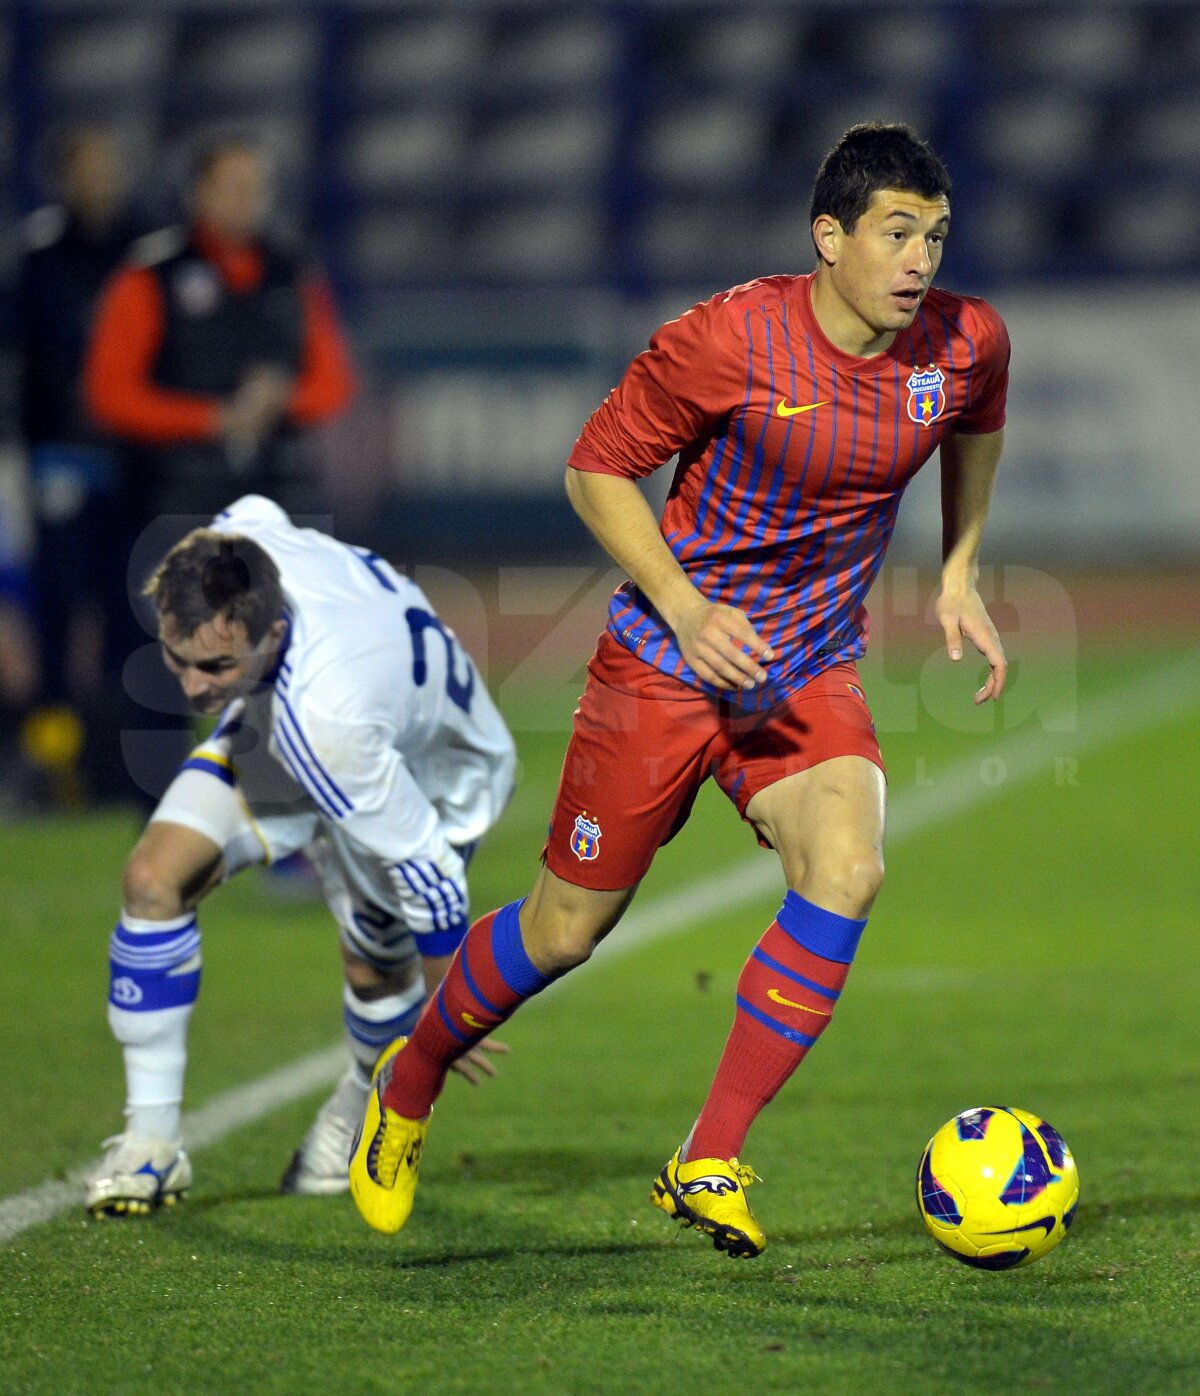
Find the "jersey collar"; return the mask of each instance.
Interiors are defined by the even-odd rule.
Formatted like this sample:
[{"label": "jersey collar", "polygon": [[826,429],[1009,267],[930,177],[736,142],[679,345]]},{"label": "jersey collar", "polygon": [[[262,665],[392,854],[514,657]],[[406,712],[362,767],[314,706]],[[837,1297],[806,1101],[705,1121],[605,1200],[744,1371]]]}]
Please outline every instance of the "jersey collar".
[{"label": "jersey collar", "polygon": [[862,357],[850,354],[833,343],[825,334],[812,308],[811,294],[816,272],[798,278],[796,301],[805,327],[813,341],[819,346],[827,360],[833,362],[838,369],[860,377],[875,377],[894,368],[897,363],[904,364],[912,361],[911,341],[913,325],[901,330],[888,348],[875,355]]}]

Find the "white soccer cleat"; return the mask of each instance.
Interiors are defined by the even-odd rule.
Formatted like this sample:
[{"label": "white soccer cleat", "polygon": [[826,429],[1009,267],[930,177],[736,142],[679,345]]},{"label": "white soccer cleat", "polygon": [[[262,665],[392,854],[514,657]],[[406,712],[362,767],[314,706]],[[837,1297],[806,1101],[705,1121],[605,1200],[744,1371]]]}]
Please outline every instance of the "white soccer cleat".
[{"label": "white soccer cleat", "polygon": [[294,1155],[280,1183],[281,1192],[292,1195],[323,1196],[343,1194],[349,1190],[348,1164],[356,1132],[364,1110],[369,1088],[358,1079],[356,1069],[352,1068],[342,1079],[334,1093],[323,1105]]},{"label": "white soccer cleat", "polygon": [[189,1158],[178,1141],[123,1133],[103,1141],[108,1149],[99,1166],[88,1181],[85,1206],[96,1217],[147,1215],[161,1206],[173,1206],[193,1184],[193,1173]]}]

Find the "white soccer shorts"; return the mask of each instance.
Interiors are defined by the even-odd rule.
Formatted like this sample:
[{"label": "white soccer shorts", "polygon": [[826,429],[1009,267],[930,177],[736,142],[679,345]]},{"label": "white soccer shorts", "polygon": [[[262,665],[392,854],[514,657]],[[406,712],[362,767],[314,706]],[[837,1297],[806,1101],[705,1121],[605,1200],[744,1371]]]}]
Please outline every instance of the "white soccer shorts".
[{"label": "white soccer shorts", "polygon": [[219,744],[203,743],[189,755],[149,819],[186,826],[211,840],[222,851],[224,881],[253,864],[271,864],[303,849],[320,876],[325,900],[338,925],[342,942],[353,953],[387,972],[417,957],[416,942],[403,921],[387,870],[380,859],[359,846],[318,813],[306,791],[271,757],[264,742],[254,743],[249,751],[240,740],[232,762]]}]

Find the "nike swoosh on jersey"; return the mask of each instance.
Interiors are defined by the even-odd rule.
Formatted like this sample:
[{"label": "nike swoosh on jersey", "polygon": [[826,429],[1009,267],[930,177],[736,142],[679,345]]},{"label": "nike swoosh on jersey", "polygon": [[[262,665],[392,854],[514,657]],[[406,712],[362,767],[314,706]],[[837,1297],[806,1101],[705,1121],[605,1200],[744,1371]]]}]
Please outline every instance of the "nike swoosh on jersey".
[{"label": "nike swoosh on jersey", "polygon": [[815,1014],[819,1016],[830,1016],[829,1012],[813,1008],[807,1005],[795,1002],[786,998],[775,989],[768,989],[768,998],[775,1003]]},{"label": "nike swoosh on jersey", "polygon": [[470,1013],[463,1011],[461,1014],[462,1020],[470,1027],[477,1030],[486,1030],[487,1025],[479,1021]]},{"label": "nike swoosh on jersey", "polygon": [[786,398],[780,398],[776,408],[777,415],[785,418],[794,416],[828,404],[827,400],[796,406],[788,406]]}]

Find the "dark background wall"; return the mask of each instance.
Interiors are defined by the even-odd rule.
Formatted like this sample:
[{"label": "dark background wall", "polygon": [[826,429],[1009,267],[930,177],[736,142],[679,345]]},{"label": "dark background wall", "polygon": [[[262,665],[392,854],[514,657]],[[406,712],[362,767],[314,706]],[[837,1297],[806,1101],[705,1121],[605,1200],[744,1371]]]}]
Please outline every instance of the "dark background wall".
[{"label": "dark background wall", "polygon": [[[47,197],[42,156],[54,125],[92,119],[118,128],[135,166],[141,203],[165,221],[176,214],[178,181],[188,147],[201,135],[229,127],[257,133],[279,162],[282,223],[317,248],[330,271],[355,342],[366,390],[354,414],[324,441],[339,523],[407,556],[573,555],[588,547],[561,501],[561,466],[581,423],[655,325],[702,296],[760,274],[809,269],[808,196],[819,157],[849,123],[872,118],[908,120],[943,153],[955,179],[954,226],[941,280],[990,297],[1008,318],[1014,336],[1013,433],[995,523],[1000,542],[1034,556],[1093,555],[1131,563],[1178,558],[1200,537],[1200,500],[1186,419],[1200,305],[1200,6],[1190,3],[945,3],[712,3],[636,0],[625,3],[229,3],[42,0],[0,6],[0,227],[0,343],[11,342],[10,286],[21,218]],[[936,546],[936,512],[923,479],[905,514],[897,546],[916,555]],[[11,353],[0,359],[0,402],[11,400]]]}]

